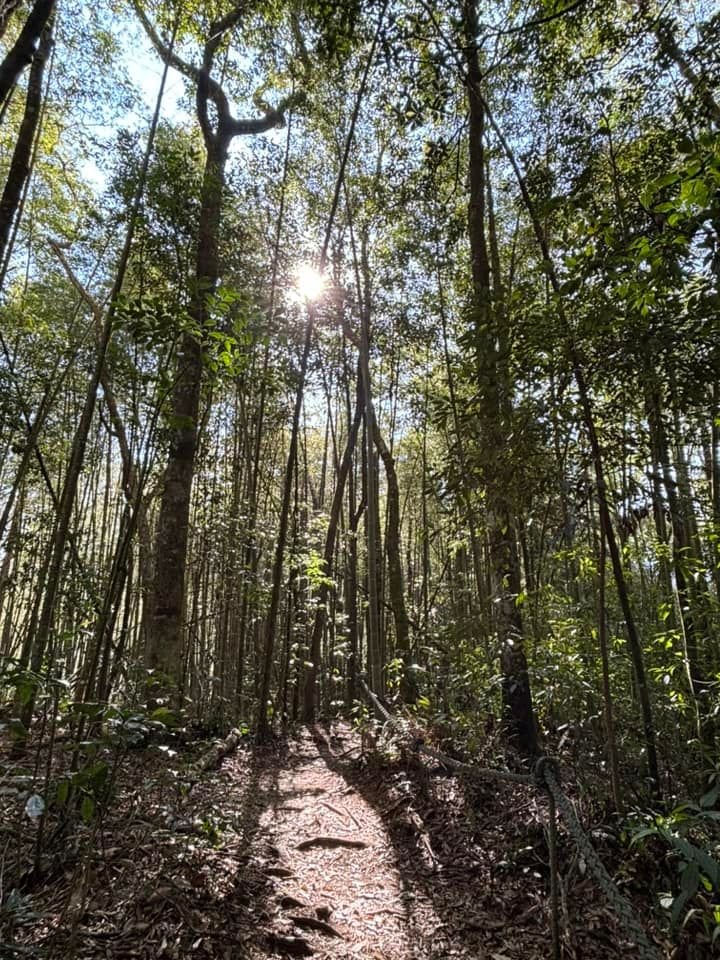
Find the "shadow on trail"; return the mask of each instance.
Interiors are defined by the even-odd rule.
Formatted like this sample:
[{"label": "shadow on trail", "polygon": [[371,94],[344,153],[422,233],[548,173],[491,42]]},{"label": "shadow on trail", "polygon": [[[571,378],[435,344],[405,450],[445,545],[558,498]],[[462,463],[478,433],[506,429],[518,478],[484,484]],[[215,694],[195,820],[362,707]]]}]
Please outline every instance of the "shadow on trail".
[{"label": "shadow on trail", "polygon": [[[452,958],[496,957],[500,960],[527,960],[552,956],[549,921],[547,856],[544,801],[534,789],[493,781],[469,783],[415,758],[383,762],[373,755],[366,764],[336,756],[331,747],[332,726],[311,728],[318,750],[329,768],[340,775],[380,817],[393,849],[396,867],[404,886],[404,904],[416,960],[444,960]],[[569,950],[568,956],[627,957],[633,955],[619,945],[605,916],[574,917],[570,937],[582,930],[582,951]],[[436,917],[432,938],[428,938],[429,912]]]},{"label": "shadow on trail", "polygon": [[226,762],[231,788],[234,792],[233,805],[237,812],[232,849],[235,865],[232,887],[220,899],[226,919],[220,930],[222,939],[227,937],[227,921],[236,926],[237,934],[231,941],[237,946],[241,945],[255,957],[277,955],[275,936],[271,928],[278,911],[277,904],[278,894],[276,877],[282,874],[283,866],[280,851],[267,840],[267,828],[261,821],[268,810],[276,820],[279,810],[291,803],[293,792],[281,789],[280,775],[303,764],[304,758],[290,750],[286,741],[282,740],[265,747],[251,747],[247,757],[247,769],[238,771],[232,760]]}]

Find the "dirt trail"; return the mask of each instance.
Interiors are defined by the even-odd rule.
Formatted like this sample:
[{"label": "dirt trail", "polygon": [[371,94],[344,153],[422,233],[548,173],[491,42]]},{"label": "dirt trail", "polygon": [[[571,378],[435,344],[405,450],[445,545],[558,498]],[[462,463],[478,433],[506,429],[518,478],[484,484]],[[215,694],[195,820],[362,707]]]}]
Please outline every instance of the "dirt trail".
[{"label": "dirt trail", "polygon": [[[305,733],[296,743],[289,768],[280,773],[271,803],[261,817],[260,826],[277,852],[277,868],[288,871],[290,876],[277,879],[277,900],[280,909],[273,928],[278,933],[277,947],[283,948],[281,937],[303,937],[318,958],[372,958],[376,960],[408,960],[414,955],[408,943],[408,900],[386,831],[378,813],[340,775],[329,768],[310,733]],[[347,748],[347,740],[335,738],[340,753]],[[326,929],[311,929],[319,919]]]},{"label": "dirt trail", "polygon": [[[473,787],[416,761],[385,763],[371,757],[368,765],[358,764],[358,739],[346,724],[303,731],[290,745],[258,824],[258,835],[269,838],[274,867],[289,875],[275,878],[268,949],[252,958],[291,956],[294,942],[326,960],[357,958],[376,960],[537,960],[551,956],[548,907],[548,875],[544,799],[535,789],[491,782]],[[563,936],[569,956],[576,958],[633,958],[636,950],[618,939],[610,911],[587,877],[580,874],[571,844],[560,851],[568,885],[563,887]],[[321,918],[330,926],[313,930],[303,926],[303,920]]]}]

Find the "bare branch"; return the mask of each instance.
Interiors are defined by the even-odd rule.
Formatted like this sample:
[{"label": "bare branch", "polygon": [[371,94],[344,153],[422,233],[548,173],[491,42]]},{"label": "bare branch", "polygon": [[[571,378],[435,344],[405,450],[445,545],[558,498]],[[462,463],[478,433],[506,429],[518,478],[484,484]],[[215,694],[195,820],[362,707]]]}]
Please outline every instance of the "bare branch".
[{"label": "bare branch", "polygon": [[539,26],[547,24],[565,16],[583,6],[588,0],[576,0],[562,9],[550,14],[531,20],[525,22],[513,27],[492,31],[493,36],[499,36],[508,35],[521,32]]},{"label": "bare branch", "polygon": [[199,69],[181,58],[165,44],[146,15],[139,0],[133,0],[134,9],[149,39],[163,61],[177,70],[189,79],[197,82],[200,74]]},{"label": "bare branch", "polygon": [[96,329],[100,329],[103,319],[103,308],[99,303],[82,283],[77,276],[64,253],[62,246],[56,240],[50,239],[48,243],[63,267],[68,278],[76,291],[89,307],[96,325]]}]

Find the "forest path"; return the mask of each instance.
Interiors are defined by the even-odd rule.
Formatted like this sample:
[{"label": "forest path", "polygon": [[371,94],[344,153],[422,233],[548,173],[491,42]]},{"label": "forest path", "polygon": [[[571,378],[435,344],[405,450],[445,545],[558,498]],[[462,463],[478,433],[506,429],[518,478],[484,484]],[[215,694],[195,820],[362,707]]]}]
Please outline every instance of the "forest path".
[{"label": "forest path", "polygon": [[[307,727],[285,745],[282,759],[265,793],[255,839],[267,842],[265,875],[272,877],[273,892],[265,891],[265,945],[251,955],[253,960],[304,955],[333,960],[544,960],[553,954],[550,940],[545,797],[533,788],[492,781],[470,784],[416,759],[376,755],[360,758],[360,739],[347,723]],[[563,938],[568,957],[586,960],[637,957],[636,949],[618,939],[611,912],[569,846],[561,850],[567,882],[563,886]]]},{"label": "forest path", "polygon": [[[306,943],[313,956],[324,958],[367,958],[371,960],[404,960],[414,955],[408,943],[408,900],[412,895],[406,891],[395,861],[393,849],[379,813],[337,772],[331,769],[319,752],[316,738],[307,730],[292,744],[290,753],[270,795],[272,799],[260,819],[260,832],[272,842],[268,849],[278,861],[268,871],[290,874],[276,879],[277,891],[272,901],[278,908],[268,939],[279,955],[304,951]],[[348,750],[349,737],[337,732],[325,741],[331,756],[334,745],[340,754]]]},{"label": "forest path", "polygon": [[[543,849],[542,813],[532,792],[490,788],[469,793],[457,780],[414,762],[384,761],[374,754],[360,760],[360,737],[345,723],[303,729],[286,747],[271,777],[268,767],[257,802],[264,808],[257,818],[256,849],[264,849],[264,872],[273,887],[264,891],[264,941],[252,959],[306,955],[332,960],[445,960],[449,958],[505,960],[548,957],[543,875],[510,863],[521,849],[523,859],[542,868],[536,848]],[[478,834],[479,821],[490,812],[484,834]],[[513,823],[511,810],[522,810],[523,821]],[[317,919],[329,925],[318,930]]]},{"label": "forest path", "polygon": [[[126,753],[117,770],[117,788],[102,819],[76,820],[47,853],[40,882],[23,884],[13,930],[4,930],[0,915],[0,958],[13,937],[13,956],[30,956],[37,960],[260,960],[307,956],[328,960],[542,960],[550,956],[545,797],[533,787],[486,781],[470,784],[416,758],[399,756],[392,744],[361,758],[359,735],[345,722],[300,729],[295,735],[258,749],[247,738],[213,770],[197,775],[198,749],[174,750],[161,744]],[[631,959],[638,954],[618,939],[613,915],[576,856],[574,846],[561,837],[560,856],[563,879],[563,939],[569,960]],[[36,826],[23,812],[23,796],[0,810],[0,825],[14,841],[4,851],[8,873],[13,849],[25,874],[33,863]],[[637,895],[643,884],[640,876],[632,885]]]}]

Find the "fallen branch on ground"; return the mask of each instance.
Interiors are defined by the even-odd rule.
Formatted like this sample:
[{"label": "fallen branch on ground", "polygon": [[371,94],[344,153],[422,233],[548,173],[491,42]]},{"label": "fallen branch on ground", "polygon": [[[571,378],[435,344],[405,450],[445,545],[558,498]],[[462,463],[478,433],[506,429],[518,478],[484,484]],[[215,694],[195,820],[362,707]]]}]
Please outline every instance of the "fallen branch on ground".
[{"label": "fallen branch on ground", "polygon": [[297,844],[296,849],[303,850],[316,846],[327,847],[337,847],[339,846],[353,848],[364,848],[368,846],[364,841],[347,839],[345,838],[325,836],[319,836],[301,842]]},{"label": "fallen branch on ground", "polygon": [[199,773],[206,772],[217,767],[223,759],[235,750],[241,741],[243,734],[237,728],[233,728],[224,740],[216,741],[203,755],[197,765],[197,769]]},{"label": "fallen branch on ground", "polygon": [[349,811],[338,807],[326,801],[320,801],[321,804],[337,814],[344,819],[349,819],[353,821],[358,829],[362,829],[361,825],[355,816]]}]

